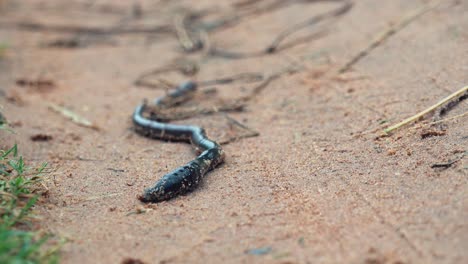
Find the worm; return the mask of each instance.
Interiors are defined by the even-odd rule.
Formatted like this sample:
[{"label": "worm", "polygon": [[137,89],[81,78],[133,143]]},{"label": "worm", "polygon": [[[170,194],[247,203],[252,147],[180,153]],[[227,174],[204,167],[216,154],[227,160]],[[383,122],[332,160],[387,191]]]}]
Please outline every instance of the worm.
[{"label": "worm", "polygon": [[[148,103],[144,102],[136,107],[132,117],[136,132],[147,137],[158,139],[190,142],[201,154],[193,160],[169,173],[165,175],[151,187],[146,189],[139,199],[143,202],[151,202],[155,203],[167,200],[188,192],[196,188],[206,173],[213,169],[218,165],[224,161],[224,152],[218,143],[207,138],[205,131],[202,127],[187,125],[179,125],[164,123],[155,120],[146,118],[142,116]],[[190,81],[181,84],[173,91],[167,95],[159,98],[155,100],[155,104],[159,106],[166,107],[186,100],[196,91],[197,83]]]}]

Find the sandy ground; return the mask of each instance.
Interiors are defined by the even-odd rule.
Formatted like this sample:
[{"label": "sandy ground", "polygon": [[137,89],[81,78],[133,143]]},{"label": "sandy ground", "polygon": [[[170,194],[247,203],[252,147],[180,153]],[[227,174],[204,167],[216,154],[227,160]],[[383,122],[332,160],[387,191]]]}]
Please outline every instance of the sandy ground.
[{"label": "sandy ground", "polygon": [[[335,20],[321,38],[303,42],[273,54],[254,58],[234,59],[207,57],[201,52],[185,55],[172,35],[143,33],[106,35],[78,34],[87,44],[76,48],[47,47],[50,41],[78,36],[76,32],[24,28],[17,26],[23,22],[108,28],[166,25],[181,7],[196,9],[219,7],[223,10],[234,7],[231,1],[141,1],[138,6],[132,1],[57,1],[0,1],[0,42],[9,45],[0,62],[0,104],[17,134],[2,136],[0,144],[5,147],[17,141],[27,161],[49,161],[52,171],[48,176],[49,197],[39,208],[43,228],[69,240],[62,252],[62,263],[119,263],[129,258],[151,263],[468,263],[468,195],[466,150],[468,140],[467,117],[456,117],[468,110],[466,101],[455,107],[445,118],[455,117],[441,127],[417,124],[405,127],[389,137],[379,138],[382,129],[424,109],[468,83],[468,1],[448,0],[419,18],[384,42],[344,75],[335,72],[376,36],[428,2],[423,0],[357,1],[350,12]],[[135,134],[130,119],[134,107],[144,99],[164,95],[164,89],[137,88],[132,82],[143,72],[166,65],[177,58],[190,58],[199,62],[200,70],[193,80],[211,79],[243,72],[271,73],[292,66],[301,68],[296,74],[286,74],[272,82],[240,112],[229,115],[260,133],[259,137],[245,138],[225,145],[226,162],[208,175],[196,191],[169,201],[153,205],[143,205],[135,197],[165,173],[192,159],[195,154],[189,144],[152,140]],[[233,50],[257,50],[266,45],[285,27],[337,7],[337,3],[301,3],[246,18],[240,23],[209,34],[211,45]],[[178,122],[202,125],[215,140],[237,133],[222,114],[192,118]],[[48,108],[49,103],[61,105],[94,122],[101,130],[79,126]],[[253,84],[218,85],[215,98],[239,98],[252,90]],[[55,85],[21,85],[18,80],[51,80]],[[175,84],[188,78],[171,72],[161,77]],[[459,158],[450,168],[431,168],[433,164],[444,163]],[[39,134],[52,136],[49,141],[32,141],[30,137]],[[316,32],[315,26],[285,41]],[[200,96],[194,103],[204,104]]]}]

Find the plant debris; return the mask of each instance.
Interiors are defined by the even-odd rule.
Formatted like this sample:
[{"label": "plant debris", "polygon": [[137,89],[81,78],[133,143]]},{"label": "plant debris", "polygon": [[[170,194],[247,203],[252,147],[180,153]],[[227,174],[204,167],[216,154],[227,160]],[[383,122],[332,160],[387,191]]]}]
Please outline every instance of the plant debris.
[{"label": "plant debris", "polygon": [[126,170],[122,169],[108,168],[106,169],[114,172],[126,172],[124,171]]},{"label": "plant debris", "polygon": [[169,108],[165,108],[152,105],[147,105],[149,115],[155,117],[154,119],[165,122],[173,120],[182,120],[201,115],[208,115],[217,113],[222,112],[234,112],[243,111],[245,107],[245,103],[235,100],[231,102],[224,102],[214,105],[206,107],[198,106],[187,107]]},{"label": "plant debris", "polygon": [[[283,31],[279,33],[269,45],[263,49],[259,51],[244,52],[240,52],[230,51],[214,47],[208,52],[212,56],[216,56],[233,59],[238,59],[251,57],[255,57],[264,55],[276,53],[279,49],[280,44],[288,37],[293,34],[302,29],[309,27],[318,23],[329,19],[338,17],[345,14],[352,8],[353,4],[351,1],[337,1],[340,2],[344,2],[344,4],[338,8],[329,12],[312,17],[302,22],[289,27]],[[321,32],[315,33],[308,37],[302,39],[302,41],[308,41],[315,38],[322,36],[324,34]],[[283,48],[290,48],[301,41],[296,41],[293,45],[289,45]]]},{"label": "plant debris", "polygon": [[443,130],[441,131],[430,129],[432,130],[424,130],[421,134],[421,138],[424,139],[431,137],[438,136],[442,136],[446,135],[446,131]]},{"label": "plant debris", "polygon": [[189,25],[193,24],[191,20],[194,16],[187,13],[182,14],[177,14],[174,19],[174,26],[178,41],[185,52],[194,52],[199,50],[203,48],[203,43],[200,38],[200,34],[194,28],[189,26]]},{"label": "plant debris", "polygon": [[141,260],[136,258],[126,258],[120,263],[125,264],[144,264],[146,263]]},{"label": "plant debris", "polygon": [[56,85],[54,81],[49,79],[35,79],[37,80],[31,79],[21,78],[16,80],[16,84],[21,87],[27,87],[37,89],[37,91],[41,91],[42,92],[48,91],[56,87]]},{"label": "plant debris", "polygon": [[44,134],[39,133],[41,134],[36,134],[31,136],[30,139],[33,141],[39,141],[43,142],[52,140],[54,138],[50,135]]},{"label": "plant debris", "polygon": [[432,164],[431,167],[431,168],[435,169],[439,168],[440,169],[445,169],[449,168],[456,163],[464,158],[468,153],[467,151],[466,151],[459,155],[453,159],[448,161],[448,162]]},{"label": "plant debris", "polygon": [[199,67],[197,63],[191,60],[183,59],[179,59],[170,64],[165,66],[159,67],[148,72],[142,74],[135,80],[134,85],[136,86],[152,88],[161,88],[161,84],[156,84],[147,79],[163,73],[175,72],[179,72],[185,76],[192,76],[199,72]]},{"label": "plant debris", "polygon": [[456,98],[465,96],[467,95],[464,94],[468,92],[468,86],[466,86],[446,97],[434,105],[422,111],[417,114],[406,119],[384,130],[384,134],[389,134],[395,130],[415,121],[421,118],[427,114],[434,111],[436,109],[446,104],[452,100],[457,100]]},{"label": "plant debris", "polygon": [[100,130],[97,126],[87,119],[77,114],[71,110],[55,104],[51,103],[48,104],[49,109],[50,109],[62,115],[78,125],[90,128],[97,130]]},{"label": "plant debris", "polygon": [[56,39],[46,43],[42,46],[49,48],[59,48],[68,49],[85,48],[93,44],[99,44],[110,45],[115,44],[113,41],[106,39],[101,36],[82,36],[78,35],[76,36]]},{"label": "plant debris", "polygon": [[435,120],[439,120],[440,118],[444,116],[456,106],[464,100],[466,100],[468,97],[468,90],[467,90],[460,96],[455,98],[448,102],[445,106],[441,107],[439,111],[437,113],[434,118]]},{"label": "plant debris", "polygon": [[338,73],[343,73],[347,71],[357,63],[365,57],[370,54],[370,52],[381,45],[389,38],[407,26],[421,16],[426,13],[435,8],[439,6],[443,1],[438,0],[432,2],[408,15],[399,22],[393,25],[377,36],[367,47],[360,51],[347,62],[343,67],[339,69]]},{"label": "plant debris", "polygon": [[46,31],[62,33],[67,33],[95,35],[112,35],[135,34],[166,34],[174,32],[173,31],[170,25],[154,25],[150,26],[120,27],[119,28],[113,27],[108,28],[87,26],[75,25],[60,25],[44,24],[37,22],[20,22],[18,23],[4,24],[5,27],[10,27],[22,30],[32,31],[36,32],[41,31]]},{"label": "plant debris", "polygon": [[247,132],[242,134],[226,138],[219,141],[219,144],[223,144],[222,145],[237,141],[244,138],[255,137],[260,135],[260,133],[259,132],[254,130],[243,124],[226,114],[224,114],[224,117],[228,120],[231,127],[234,126],[238,127],[242,129]]}]

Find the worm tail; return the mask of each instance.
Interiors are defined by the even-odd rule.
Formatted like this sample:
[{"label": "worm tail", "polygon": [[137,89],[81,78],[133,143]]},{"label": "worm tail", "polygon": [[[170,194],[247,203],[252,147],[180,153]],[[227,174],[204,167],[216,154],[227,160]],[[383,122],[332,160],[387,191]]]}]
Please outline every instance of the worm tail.
[{"label": "worm tail", "polygon": [[197,187],[204,175],[223,161],[224,153],[221,148],[211,148],[213,149],[206,150],[199,156],[185,165],[163,176],[153,187],[146,189],[144,193],[138,198],[144,202],[159,202],[173,198],[181,194],[187,193]]}]

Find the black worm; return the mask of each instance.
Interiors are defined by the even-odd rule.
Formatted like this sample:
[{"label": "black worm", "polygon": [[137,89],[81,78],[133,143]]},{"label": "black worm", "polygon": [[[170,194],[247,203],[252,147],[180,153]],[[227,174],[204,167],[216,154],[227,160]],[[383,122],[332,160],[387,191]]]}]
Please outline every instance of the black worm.
[{"label": "black worm", "polygon": [[[191,142],[198,151],[202,151],[198,157],[175,170],[165,175],[152,187],[146,189],[139,199],[144,202],[158,202],[170,199],[195,189],[205,174],[209,171],[213,169],[224,160],[224,153],[219,144],[207,138],[204,129],[198,126],[169,124],[146,118],[143,116],[146,106],[146,101],[136,108],[132,118],[137,132],[145,136],[153,138],[168,140]],[[161,106],[167,107],[169,105],[186,100],[188,96],[196,90],[197,86],[195,82],[185,82],[177,87],[174,91],[165,96],[156,99],[155,104]]]}]

